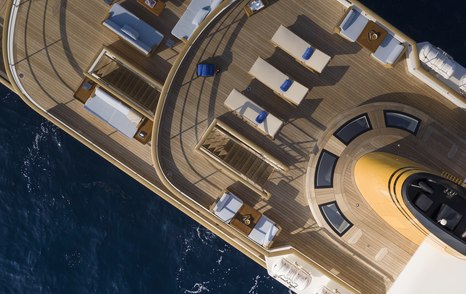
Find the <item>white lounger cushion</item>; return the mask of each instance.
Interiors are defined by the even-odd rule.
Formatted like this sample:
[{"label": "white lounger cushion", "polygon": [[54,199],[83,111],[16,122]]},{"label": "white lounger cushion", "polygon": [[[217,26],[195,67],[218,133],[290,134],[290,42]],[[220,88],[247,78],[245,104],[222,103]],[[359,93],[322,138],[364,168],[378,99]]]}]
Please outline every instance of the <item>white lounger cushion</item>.
[{"label": "white lounger cushion", "polygon": [[274,138],[277,133],[283,125],[282,121],[269,113],[266,118],[262,123],[257,123],[256,120],[257,117],[264,109],[259,106],[235,89],[234,88],[230,94],[224,102],[225,106],[232,110],[255,126],[263,132]]},{"label": "white lounger cushion", "polygon": [[164,36],[154,28],[127,10],[122,6],[117,3],[113,5],[109,11],[109,17],[103,21],[103,25],[111,30],[123,39],[146,55],[149,55],[163,40]]},{"label": "white lounger cushion", "polygon": [[230,223],[235,214],[239,211],[243,204],[243,201],[233,194],[229,192],[225,192],[219,200],[215,205],[213,209],[214,214],[218,216],[222,221],[226,223]]},{"label": "white lounger cushion", "polygon": [[[271,40],[275,45],[279,47],[300,62],[306,66],[319,73],[321,73],[326,66],[330,62],[331,57],[319,50],[315,48],[311,47],[311,45],[285,27],[281,25],[278,29],[274,35]],[[303,55],[308,48],[313,48],[314,51],[309,59],[306,61],[303,57]]]},{"label": "white lounger cushion", "polygon": [[369,20],[359,12],[354,9],[351,9],[346,16],[340,25],[340,34],[344,37],[354,43],[358,38],[367,24]]},{"label": "white lounger cushion", "polygon": [[134,136],[143,117],[138,113],[114,98],[110,94],[99,88],[96,88],[94,95],[88,99],[84,106],[88,110],[106,122],[125,135],[130,138]]},{"label": "white lounger cushion", "polygon": [[259,57],[253,65],[249,71],[249,74],[256,78],[271,89],[276,93],[290,102],[296,105],[299,105],[305,97],[309,90],[308,88],[302,85],[296,81],[293,81],[292,85],[286,92],[281,90],[281,86],[289,77],[284,74],[261,58]]},{"label": "white lounger cushion", "polygon": [[191,0],[186,10],[173,28],[171,32],[174,36],[181,40],[185,40],[189,39],[192,34],[209,13],[217,7],[221,2],[217,0]]},{"label": "white lounger cushion", "polygon": [[272,241],[278,231],[278,227],[270,219],[263,215],[253,229],[249,235],[249,238],[256,242],[257,243],[265,247],[269,247],[268,246]]},{"label": "white lounger cushion", "polygon": [[209,9],[203,8],[204,9],[200,9],[196,14],[193,20],[192,19],[192,24],[196,26],[200,26],[199,25],[205,18],[209,13],[210,11]]},{"label": "white lounger cushion", "polygon": [[397,60],[404,49],[404,47],[402,43],[392,35],[388,34],[385,38],[382,43],[377,49],[373,55],[378,60],[385,64],[391,65]]}]

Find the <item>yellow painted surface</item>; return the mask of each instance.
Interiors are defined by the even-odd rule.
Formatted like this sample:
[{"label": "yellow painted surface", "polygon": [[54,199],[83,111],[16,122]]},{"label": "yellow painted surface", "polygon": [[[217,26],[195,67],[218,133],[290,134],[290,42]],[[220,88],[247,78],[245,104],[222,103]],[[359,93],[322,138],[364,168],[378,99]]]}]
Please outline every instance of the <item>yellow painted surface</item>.
[{"label": "yellow painted surface", "polygon": [[428,232],[414,217],[409,211],[402,200],[401,189],[406,178],[415,173],[427,171],[420,165],[404,158],[387,153],[379,152],[374,152],[362,156],[357,162],[355,166],[355,180],[359,190],[372,209],[386,221],[391,226],[414,243],[419,244],[424,240]]}]

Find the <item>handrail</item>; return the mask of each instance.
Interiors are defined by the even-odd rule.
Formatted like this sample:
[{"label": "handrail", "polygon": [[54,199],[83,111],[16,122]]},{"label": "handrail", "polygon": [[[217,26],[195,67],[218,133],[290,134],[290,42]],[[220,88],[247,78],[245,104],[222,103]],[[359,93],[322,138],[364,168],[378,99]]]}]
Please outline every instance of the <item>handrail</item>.
[{"label": "handrail", "polygon": [[[176,74],[184,59],[194,43],[205,29],[212,21],[217,16],[237,0],[230,0],[228,4],[226,0],[212,13],[208,17],[203,23],[191,36],[185,43],[183,49],[179,52],[179,56],[173,65],[167,77],[163,88],[161,92],[159,103],[157,107],[154,119],[154,125],[152,135],[152,158],[154,163],[154,167],[160,179],[171,192],[181,198],[185,198],[193,206],[199,208],[198,212],[204,215],[203,221],[210,219],[205,225],[207,228],[212,229],[212,225],[210,222],[215,221],[215,216],[209,211],[191,198],[170,182],[161,167],[159,153],[159,144],[157,144],[158,135],[161,131],[160,124],[164,107],[166,102],[167,96]],[[233,240],[230,244],[236,247],[241,246],[241,252],[249,256],[249,250],[260,253],[264,258],[279,254],[281,248],[271,249],[267,249],[254,243],[245,236],[241,235],[237,235],[233,237],[229,236],[231,228],[223,223],[215,225],[225,228],[219,231],[215,226],[215,232],[221,232],[220,237],[225,240]],[[335,280],[356,292],[360,292],[340,278],[331,273]],[[292,250],[300,255],[306,260],[312,260],[290,245],[286,250]],[[260,264],[266,268],[265,260],[261,260]],[[320,266],[325,272],[330,272]],[[245,3],[249,0],[241,0]]]},{"label": "handrail", "polygon": [[136,101],[129,99],[125,93],[121,90],[116,88],[116,87],[105,80],[92,73],[84,73],[85,76],[94,82],[100,87],[104,88],[106,92],[109,92],[113,96],[125,104],[129,107],[136,111],[141,115],[150,120],[154,119],[153,118],[152,113],[147,109]]},{"label": "handrail", "polygon": [[103,51],[105,51],[104,55],[105,55],[109,58],[125,67],[134,72],[140,76],[149,83],[153,84],[152,86],[158,90],[160,92],[163,86],[163,82],[159,81],[147,73],[143,70],[135,66],[124,57],[121,54],[117,53],[110,48],[106,46],[104,46]]},{"label": "handrail", "polygon": [[163,186],[162,188],[155,185],[145,178],[141,176],[135,171],[87,138],[39,105],[28,93],[22,85],[17,74],[14,61],[14,40],[16,19],[21,0],[7,0],[7,6],[6,11],[10,10],[10,13],[5,13],[5,23],[8,23],[3,29],[3,38],[2,43],[4,64],[6,65],[5,69],[8,77],[11,82],[14,92],[30,107],[42,116],[59,127],[71,136],[82,143],[113,164],[120,168],[137,181],[155,193],[162,195],[166,198],[171,198],[168,191]]},{"label": "handrail", "polygon": [[157,186],[148,180],[107,152],[98,146],[93,142],[84,136],[39,105],[29,94],[22,85],[17,75],[14,61],[13,46],[15,24],[20,2],[22,0],[7,0],[12,12],[7,17],[9,25],[6,28],[8,38],[4,38],[4,48],[8,48],[4,52],[8,66],[6,69],[8,77],[16,83],[12,83],[14,90],[25,103],[34,110],[45,118],[58,126],[67,133],[125,172],[137,181],[149,189],[199,223],[216,233],[216,235],[223,239],[242,252],[261,266],[265,267],[265,261],[261,250],[254,250],[252,246],[246,242],[237,242],[236,239],[246,237],[233,235],[225,229],[219,229],[220,226],[227,226],[223,222],[219,224],[215,222],[213,213],[211,218],[199,217],[200,209],[204,209],[199,205],[193,205],[193,203],[181,197],[175,197],[172,190],[168,189],[169,185],[161,179],[164,186]]},{"label": "handrail", "polygon": [[[186,42],[178,57],[174,63],[166,79],[160,95],[154,118],[154,126],[152,132],[152,158],[156,172],[162,182],[170,192],[187,202],[192,208],[184,208],[190,210],[196,210],[197,214],[192,217],[211,230],[215,231],[220,237],[238,249],[242,252],[250,257],[262,266],[266,267],[264,256],[268,253],[266,249],[256,244],[246,236],[240,234],[232,235],[232,228],[222,222],[218,224],[218,219],[206,208],[191,198],[171,183],[162,169],[159,158],[158,152],[160,147],[157,143],[158,135],[160,132],[160,125],[162,114],[167,98],[168,94],[177,72],[192,46],[205,30],[218,16],[232,5],[240,0],[224,0],[221,4],[212,11]],[[202,213],[203,217],[198,216]],[[222,231],[219,227],[223,227]],[[243,2],[249,0],[242,0]]]}]

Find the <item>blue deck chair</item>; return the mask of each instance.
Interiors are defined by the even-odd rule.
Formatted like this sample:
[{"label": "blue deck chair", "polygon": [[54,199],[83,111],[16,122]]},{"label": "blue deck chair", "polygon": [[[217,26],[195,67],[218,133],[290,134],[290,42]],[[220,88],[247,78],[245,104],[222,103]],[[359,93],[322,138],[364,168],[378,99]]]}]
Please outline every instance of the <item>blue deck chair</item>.
[{"label": "blue deck chair", "polygon": [[207,64],[198,64],[197,67],[197,76],[202,77],[211,77],[215,75],[216,71],[216,66],[213,64],[209,64],[205,63]]}]

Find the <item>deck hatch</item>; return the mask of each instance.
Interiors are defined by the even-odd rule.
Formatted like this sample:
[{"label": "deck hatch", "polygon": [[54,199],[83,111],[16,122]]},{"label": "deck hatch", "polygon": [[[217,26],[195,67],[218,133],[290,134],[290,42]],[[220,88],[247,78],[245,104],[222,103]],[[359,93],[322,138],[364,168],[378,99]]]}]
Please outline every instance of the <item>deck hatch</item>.
[{"label": "deck hatch", "polygon": [[335,232],[340,236],[344,235],[352,226],[352,224],[343,214],[335,201],[319,205],[320,210],[326,221]]},{"label": "deck hatch", "polygon": [[416,135],[420,126],[421,120],[413,116],[406,113],[396,111],[386,110],[384,111],[385,125],[388,127],[396,128],[404,130]]},{"label": "deck hatch", "polygon": [[339,157],[326,150],[323,150],[320,156],[316,167],[315,180],[315,188],[328,188],[333,187],[333,177],[335,168],[338,158]]},{"label": "deck hatch", "polygon": [[334,134],[334,136],[347,146],[352,140],[353,140],[360,135],[372,129],[369,118],[366,113],[362,115],[354,118],[348,121],[339,128]]}]

